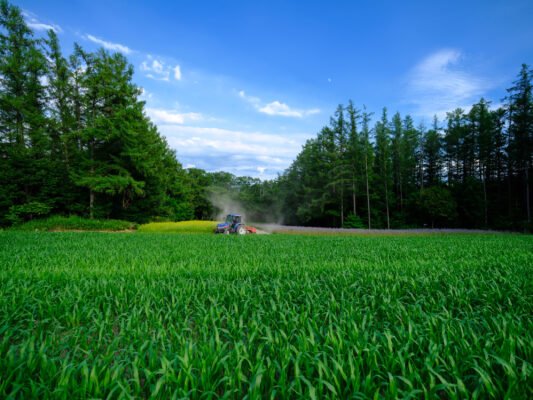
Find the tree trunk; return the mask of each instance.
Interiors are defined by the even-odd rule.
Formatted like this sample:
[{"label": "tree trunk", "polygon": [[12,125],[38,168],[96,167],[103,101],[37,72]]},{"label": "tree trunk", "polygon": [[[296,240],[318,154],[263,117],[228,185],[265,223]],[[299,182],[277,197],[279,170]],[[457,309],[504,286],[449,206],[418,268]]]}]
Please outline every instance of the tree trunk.
[{"label": "tree trunk", "polygon": [[420,188],[423,189],[424,189],[424,181],[423,172],[424,154],[423,139],[423,135],[422,133],[421,144],[420,163],[420,169],[419,167],[420,173]]},{"label": "tree trunk", "polygon": [[90,202],[89,203],[90,215],[90,219],[94,219],[94,192],[92,188],[90,188],[89,191],[89,197]]},{"label": "tree trunk", "polygon": [[488,212],[487,197],[486,180],[487,178],[486,169],[483,164],[482,170],[483,178],[484,203],[484,220],[485,228],[488,227]]},{"label": "tree trunk", "polygon": [[66,137],[67,133],[67,129],[65,127],[63,130],[63,142],[64,146],[65,158],[67,173],[70,169],[69,153],[68,148],[68,141]]},{"label": "tree trunk", "polygon": [[400,203],[400,212],[403,213],[403,188],[402,175],[400,172],[399,179],[399,185]]},{"label": "tree trunk", "polygon": [[23,120],[22,116],[18,111],[17,114],[17,125],[18,135],[17,135],[19,142],[21,148],[24,149],[25,145],[24,133],[23,124]]},{"label": "tree trunk", "polygon": [[531,223],[530,204],[530,200],[529,181],[529,163],[527,163],[526,166],[525,174],[526,186],[526,208],[527,220],[528,224]]},{"label": "tree trunk", "polygon": [[370,206],[369,189],[368,168],[368,159],[367,148],[365,145],[365,165],[366,185],[366,191],[367,203],[368,223],[368,229],[371,229],[371,217]]},{"label": "tree trunk", "polygon": [[353,214],[356,215],[357,215],[356,210],[356,188],[355,179],[355,175],[353,172],[352,181],[352,192],[353,210]]},{"label": "tree trunk", "polygon": [[386,204],[387,222],[387,229],[390,229],[390,225],[389,210],[388,193],[388,189],[387,180],[385,180],[385,190]]},{"label": "tree trunk", "polygon": [[344,204],[343,183],[341,178],[341,188],[340,192],[341,202],[340,212],[341,224],[341,228],[345,227],[344,226]]},{"label": "tree trunk", "polygon": [[[94,138],[91,137],[89,141],[90,149],[90,175],[92,179],[94,176]],[[93,188],[90,186],[89,190],[90,194],[90,200],[89,204],[90,214],[90,219],[94,219],[94,198],[95,196]],[[91,181],[91,185],[94,184]]]}]

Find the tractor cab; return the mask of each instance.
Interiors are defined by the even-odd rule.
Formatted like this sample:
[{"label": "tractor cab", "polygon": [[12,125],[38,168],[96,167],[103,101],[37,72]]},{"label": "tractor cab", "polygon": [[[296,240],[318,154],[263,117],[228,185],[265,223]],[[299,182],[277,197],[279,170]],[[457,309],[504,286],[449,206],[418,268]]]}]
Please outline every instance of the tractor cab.
[{"label": "tractor cab", "polygon": [[234,233],[238,234],[255,233],[255,228],[248,227],[244,224],[243,220],[242,215],[232,214],[228,214],[226,218],[225,222],[219,224],[215,227],[214,232],[217,233],[222,233],[227,234]]},{"label": "tractor cab", "polygon": [[230,224],[230,226],[235,227],[235,225],[240,224],[242,221],[242,215],[228,214],[226,218],[226,223]]}]

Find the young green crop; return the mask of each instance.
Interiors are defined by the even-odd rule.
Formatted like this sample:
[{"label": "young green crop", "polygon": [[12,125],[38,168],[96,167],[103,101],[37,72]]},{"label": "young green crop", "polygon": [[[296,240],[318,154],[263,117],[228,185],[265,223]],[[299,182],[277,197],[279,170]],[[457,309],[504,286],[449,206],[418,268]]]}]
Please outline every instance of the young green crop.
[{"label": "young green crop", "polygon": [[533,394],[533,237],[512,235],[408,237],[326,237],[267,235],[255,236],[75,233],[0,232],[0,397],[111,398],[303,398],[531,398]]}]

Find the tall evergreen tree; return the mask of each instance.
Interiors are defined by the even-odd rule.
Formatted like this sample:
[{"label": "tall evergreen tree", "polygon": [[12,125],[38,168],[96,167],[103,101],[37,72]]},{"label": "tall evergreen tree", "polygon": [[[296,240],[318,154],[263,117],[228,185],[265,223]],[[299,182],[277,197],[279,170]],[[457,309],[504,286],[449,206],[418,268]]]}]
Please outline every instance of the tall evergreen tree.
[{"label": "tall evergreen tree", "polygon": [[395,199],[400,199],[400,201],[396,201],[397,206],[401,209],[402,205],[402,196],[403,198],[402,189],[402,145],[403,127],[401,118],[398,111],[393,117],[391,127],[391,162],[394,192]]},{"label": "tall evergreen tree", "polygon": [[0,4],[0,158],[1,175],[0,182],[0,213],[4,216],[11,205],[47,200],[40,197],[40,191],[45,178],[47,164],[45,158],[50,146],[46,132],[46,120],[44,112],[45,94],[42,82],[46,69],[45,59],[38,46],[38,41],[33,38],[32,32],[25,23],[20,9],[2,0]]},{"label": "tall evergreen tree", "polygon": [[358,121],[360,118],[360,112],[354,106],[352,101],[350,100],[346,110],[348,114],[348,153],[349,167],[351,171],[352,191],[352,213],[357,216],[357,200],[358,188],[361,178],[361,172],[363,168],[362,162],[364,158],[363,154],[364,148],[358,130]]},{"label": "tall evergreen tree", "polygon": [[371,217],[370,194],[371,173],[373,165],[374,159],[373,147],[370,141],[370,130],[369,126],[370,120],[372,113],[368,113],[366,110],[366,106],[363,107],[362,122],[362,136],[364,151],[364,160],[365,182],[366,191],[367,209],[367,217],[368,229],[371,229]]},{"label": "tall evergreen tree", "polygon": [[425,174],[424,179],[428,186],[431,186],[440,182],[441,164],[441,138],[439,130],[437,117],[435,115],[432,128],[425,133],[424,138],[424,151],[422,160]]},{"label": "tall evergreen tree", "polygon": [[417,170],[417,149],[419,141],[419,132],[415,129],[413,119],[408,114],[404,119],[403,124],[400,151],[401,166],[400,197],[400,211],[403,212],[404,199],[409,197],[410,194],[414,192],[417,186],[417,179],[418,175]]},{"label": "tall evergreen tree", "polygon": [[391,145],[389,123],[387,115],[387,109],[383,108],[381,120],[376,123],[375,132],[375,141],[376,145],[375,152],[375,161],[379,180],[383,189],[383,193],[382,197],[385,203],[386,221],[387,229],[390,229],[389,191],[391,179],[392,166],[391,159]]},{"label": "tall evergreen tree", "polygon": [[530,172],[532,164],[533,144],[533,100],[532,81],[533,71],[525,64],[523,64],[518,77],[513,86],[508,89],[509,131],[510,138],[509,151],[511,157],[512,163],[522,176],[524,191],[526,218],[528,223],[531,223]]}]

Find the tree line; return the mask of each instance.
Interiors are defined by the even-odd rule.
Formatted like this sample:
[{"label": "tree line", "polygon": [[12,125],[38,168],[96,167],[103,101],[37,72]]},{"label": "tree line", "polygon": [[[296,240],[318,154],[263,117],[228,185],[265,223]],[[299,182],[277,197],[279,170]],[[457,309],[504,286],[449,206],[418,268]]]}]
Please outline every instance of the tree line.
[{"label": "tree line", "polygon": [[435,116],[429,128],[423,123],[416,125],[411,115],[402,116],[397,112],[391,118],[385,107],[376,123],[372,124],[372,114],[364,107],[357,109],[351,100],[346,107],[339,105],[327,126],[323,127],[316,137],[307,141],[291,166],[275,179],[267,181],[246,177],[237,177],[225,172],[208,173],[197,169],[186,170],[194,185],[196,218],[210,218],[216,211],[216,202],[208,200],[218,197],[228,199],[246,212],[250,219],[301,225],[355,228],[399,228],[434,227],[487,228],[505,230],[531,230],[531,175],[533,147],[533,117],[532,70],[524,64],[501,106],[494,108],[483,98],[467,111],[459,108],[447,114],[445,120],[439,122]]},{"label": "tree line", "polygon": [[417,127],[409,115],[403,117],[397,112],[390,118],[386,107],[373,127],[369,126],[371,115],[365,108],[356,109],[351,101],[346,108],[339,105],[329,124],[322,129],[317,137],[308,141],[294,162],[277,181],[287,200],[284,205],[288,222],[304,224],[348,227],[387,228],[414,227],[420,226],[511,229],[531,229],[531,198],[530,194],[533,145],[533,117],[532,72],[527,65],[523,65],[502,106],[495,109],[483,98],[468,111],[459,108],[447,114],[445,120],[440,124],[435,116],[430,128],[420,123]]},{"label": "tree line", "polygon": [[167,143],[144,113],[144,102],[139,100],[141,90],[132,82],[133,69],[124,56],[118,53],[111,54],[101,49],[91,54],[75,43],[73,55],[63,56],[56,33],[50,29],[46,38],[36,39],[26,24],[19,8],[1,0],[0,8],[0,164],[0,225],[6,225],[40,215],[60,214],[145,221],[156,215],[175,219],[190,218],[194,209],[185,192],[186,174]]},{"label": "tree line", "polygon": [[533,148],[533,119],[532,70],[524,64],[501,106],[494,108],[483,98],[467,111],[460,108],[448,113],[441,123],[435,116],[429,128],[423,122],[417,126],[410,115],[403,117],[397,112],[391,118],[385,107],[375,123],[371,124],[373,114],[364,107],[357,109],[351,100],[346,107],[339,105],[327,126],[323,127],[316,137],[307,141],[291,166],[275,179],[268,181],[227,177],[224,192],[240,202],[252,219],[284,222],[289,224],[353,228],[400,228],[433,227],[489,228],[503,230],[532,230],[531,213],[531,176]]},{"label": "tree line", "polygon": [[207,172],[200,169],[183,169],[175,154],[145,114],[140,88],[133,83],[133,69],[124,56],[101,49],[91,54],[75,43],[73,54],[64,56],[55,31],[49,31],[46,38],[36,38],[25,22],[20,9],[3,0],[0,4],[0,184],[0,227],[49,214],[79,215],[91,218],[112,218],[143,222],[160,219],[166,220],[209,219],[221,211],[220,199],[238,205],[250,220],[283,222],[287,224],[364,228],[439,227],[487,228],[519,230],[531,229],[531,176],[533,145],[533,116],[532,71],[524,64],[500,108],[492,108],[490,102],[482,99],[468,111],[456,109],[440,122],[435,118],[431,126],[417,125],[410,116],[392,115],[384,108],[379,119],[372,124],[373,114],[363,107],[359,109],[350,101],[346,107],[339,105],[329,123],[314,138],[307,141],[291,166],[275,179],[266,181],[249,177],[238,177],[226,172]]}]

